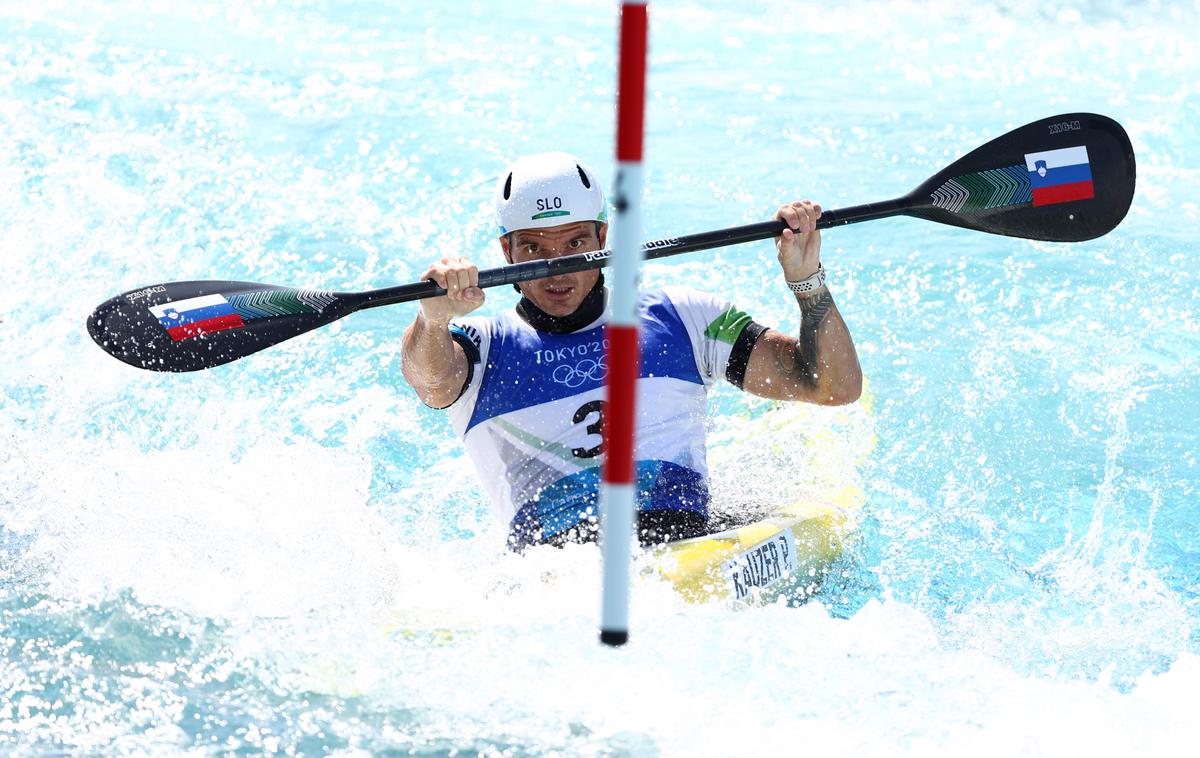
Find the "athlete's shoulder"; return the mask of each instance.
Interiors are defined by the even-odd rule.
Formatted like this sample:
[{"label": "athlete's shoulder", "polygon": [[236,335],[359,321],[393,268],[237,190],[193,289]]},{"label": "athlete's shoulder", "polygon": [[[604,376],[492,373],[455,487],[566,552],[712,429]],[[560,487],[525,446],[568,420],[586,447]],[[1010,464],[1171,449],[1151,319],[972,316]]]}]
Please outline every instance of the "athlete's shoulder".
[{"label": "athlete's shoulder", "polygon": [[720,299],[715,296],[691,286],[685,285],[672,284],[654,288],[645,288],[640,290],[639,296],[642,303],[649,304],[665,302],[672,303],[686,303],[696,301],[703,301],[711,299]]},{"label": "athlete's shoulder", "polygon": [[481,348],[484,342],[491,332],[489,325],[490,317],[472,316],[454,318],[450,323],[449,328],[451,335],[461,342],[465,340],[473,344],[477,351]]},{"label": "athlete's shoulder", "polygon": [[689,328],[695,338],[706,342],[715,341],[733,344],[747,326],[754,323],[751,317],[726,298],[690,286],[673,285],[663,288],[674,310]]},{"label": "athlete's shoulder", "polygon": [[689,308],[722,311],[730,307],[730,301],[724,297],[687,285],[666,285],[659,290],[659,298],[669,302],[677,308],[684,309]]},{"label": "athlete's shoulder", "polygon": [[524,323],[517,315],[514,310],[507,310],[496,314],[486,315],[471,315],[453,318],[451,322],[451,327],[468,331],[473,330],[482,334],[491,335],[504,331],[522,327]]},{"label": "athlete's shoulder", "polygon": [[[506,311],[492,315],[473,315],[454,318],[449,325],[452,337],[467,349],[469,359],[473,362],[477,362],[489,353],[492,345],[505,341],[506,336],[520,330],[521,322],[513,313]],[[468,345],[473,346],[474,350],[470,350]]]}]

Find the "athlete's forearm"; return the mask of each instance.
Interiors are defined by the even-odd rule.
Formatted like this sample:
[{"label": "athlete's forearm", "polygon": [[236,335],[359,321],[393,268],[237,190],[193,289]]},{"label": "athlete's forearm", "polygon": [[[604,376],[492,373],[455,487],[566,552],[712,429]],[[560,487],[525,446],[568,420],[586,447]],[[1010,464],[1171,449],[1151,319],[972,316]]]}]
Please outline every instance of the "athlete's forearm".
[{"label": "athlete's forearm", "polygon": [[435,323],[427,320],[419,313],[411,326],[405,331],[402,341],[401,368],[405,378],[425,403],[434,407],[444,407],[450,405],[458,397],[468,373],[467,359],[462,349],[451,337],[447,323]]},{"label": "athlete's forearm", "polygon": [[758,396],[779,400],[804,401],[825,405],[839,405],[854,402],[861,394],[862,376],[852,338],[829,292],[823,288],[815,292],[796,296],[802,321],[797,338],[768,328],[758,339],[750,355],[742,388]]},{"label": "athlete's forearm", "polygon": [[797,379],[815,391],[819,402],[839,404],[856,401],[861,392],[861,371],[852,337],[828,289],[823,288],[816,292],[795,296],[801,312],[801,325],[792,358],[792,370]]}]

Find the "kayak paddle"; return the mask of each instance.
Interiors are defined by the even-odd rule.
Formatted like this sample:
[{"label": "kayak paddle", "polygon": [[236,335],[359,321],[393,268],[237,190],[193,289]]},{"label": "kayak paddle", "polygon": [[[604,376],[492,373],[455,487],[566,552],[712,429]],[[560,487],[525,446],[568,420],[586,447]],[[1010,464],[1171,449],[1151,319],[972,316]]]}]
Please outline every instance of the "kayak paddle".
[{"label": "kayak paddle", "polygon": [[[905,215],[979,231],[1028,239],[1068,242],[1088,240],[1107,234],[1121,222],[1131,205],[1135,184],[1135,162],[1131,142],[1118,122],[1097,114],[1072,113],[1039,120],[1014,130],[979,147],[942,170],[907,195],[892,200],[825,211],[817,225],[820,229],[892,216]],[[235,281],[189,281],[153,285],[123,293],[99,305],[86,322],[90,336],[102,349],[125,363],[143,369],[172,372],[194,371],[226,364],[364,309],[443,295],[445,291],[430,280],[361,292],[330,292]],[[646,260],[776,237],[786,227],[782,221],[770,221],[643,243]],[[602,250],[547,260],[538,260],[479,271],[479,287],[487,288],[602,267],[608,264],[612,251]]]}]

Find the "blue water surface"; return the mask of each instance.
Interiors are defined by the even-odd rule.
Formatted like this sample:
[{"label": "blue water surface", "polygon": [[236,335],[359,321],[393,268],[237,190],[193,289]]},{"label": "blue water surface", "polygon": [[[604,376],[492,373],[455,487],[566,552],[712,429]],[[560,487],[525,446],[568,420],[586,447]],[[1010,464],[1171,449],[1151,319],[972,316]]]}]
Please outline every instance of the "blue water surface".
[{"label": "blue water surface", "polygon": [[[145,373],[116,362],[91,343],[83,324],[94,306],[116,293],[161,281],[214,278],[353,291],[415,280],[432,259],[466,253],[488,268],[502,263],[489,210],[494,177],[516,155],[553,149],[576,151],[611,181],[617,10],[613,3],[113,3],[0,5],[0,345],[0,752],[18,754],[743,755],[751,749],[873,755],[1190,755],[1200,735],[1191,703],[1200,684],[1200,543],[1196,430],[1200,424],[1200,264],[1200,105],[1197,2],[848,3],[653,3],[646,126],[647,239],[765,220],[781,202],[808,196],[831,208],[900,196],[961,154],[1014,127],[1059,112],[1104,112],[1128,129],[1138,158],[1138,188],[1128,217],[1111,235],[1081,244],[1049,244],[981,234],[912,219],[889,219],[826,231],[823,256],[834,295],[856,339],[870,397],[849,410],[813,414],[792,461],[764,458],[763,404],[724,386],[712,398],[714,477],[721,493],[850,481],[865,493],[861,539],[815,603],[741,610],[684,604],[659,582],[637,585],[631,646],[616,652],[597,645],[598,556],[588,547],[513,558],[444,416],[421,405],[399,376],[399,339],[416,306],[373,309],[218,370],[176,375]],[[683,283],[721,292],[766,324],[794,331],[799,318],[768,243],[701,252],[646,266],[645,284]],[[515,292],[490,289],[484,313],[513,307]]]}]

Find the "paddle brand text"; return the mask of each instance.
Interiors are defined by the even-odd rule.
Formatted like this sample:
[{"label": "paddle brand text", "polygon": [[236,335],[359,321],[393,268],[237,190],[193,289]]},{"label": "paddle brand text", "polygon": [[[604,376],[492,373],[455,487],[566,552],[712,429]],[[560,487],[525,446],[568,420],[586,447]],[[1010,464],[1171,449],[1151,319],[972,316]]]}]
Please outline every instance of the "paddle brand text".
[{"label": "paddle brand text", "polygon": [[642,247],[646,250],[650,250],[678,245],[680,242],[679,238],[666,238],[643,243]]},{"label": "paddle brand text", "polygon": [[1070,131],[1079,131],[1082,129],[1080,120],[1075,120],[1071,121],[1067,121],[1050,124],[1048,127],[1050,134],[1058,134]]},{"label": "paddle brand text", "polygon": [[163,285],[156,285],[126,294],[125,298],[128,303],[133,303],[152,294],[159,293],[165,293],[167,288]]}]

